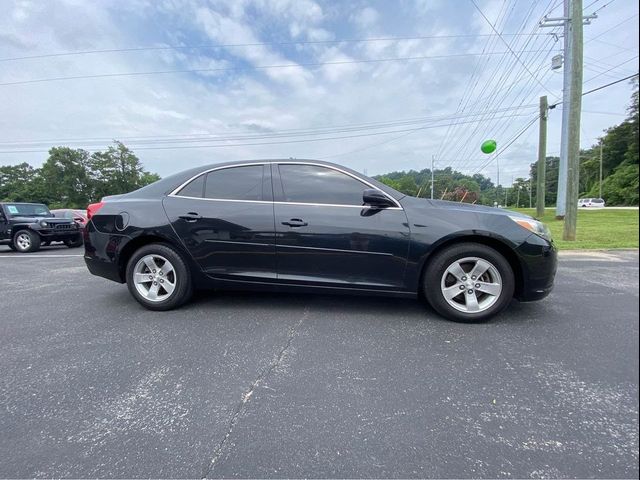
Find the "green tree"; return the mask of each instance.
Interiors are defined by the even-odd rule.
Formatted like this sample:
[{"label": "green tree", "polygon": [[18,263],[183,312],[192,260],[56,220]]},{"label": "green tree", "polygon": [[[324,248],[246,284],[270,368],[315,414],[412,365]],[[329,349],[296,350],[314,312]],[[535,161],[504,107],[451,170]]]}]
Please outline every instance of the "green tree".
[{"label": "green tree", "polygon": [[33,182],[33,193],[37,200],[46,203],[53,208],[59,207],[84,208],[91,200],[92,186],[88,171],[89,152],[81,149],[72,149],[68,147],[54,147],[49,150],[49,156],[40,169]]},{"label": "green tree", "polygon": [[25,162],[14,166],[9,165],[0,167],[0,200],[9,201],[33,201],[33,191],[34,181],[38,173],[38,171]]},{"label": "green tree", "polygon": [[145,171],[138,157],[127,147],[123,143],[116,141],[115,145],[111,146],[104,152],[94,152],[89,161],[92,182],[94,189],[92,197],[98,199],[103,196],[127,193],[160,179],[158,175]]}]

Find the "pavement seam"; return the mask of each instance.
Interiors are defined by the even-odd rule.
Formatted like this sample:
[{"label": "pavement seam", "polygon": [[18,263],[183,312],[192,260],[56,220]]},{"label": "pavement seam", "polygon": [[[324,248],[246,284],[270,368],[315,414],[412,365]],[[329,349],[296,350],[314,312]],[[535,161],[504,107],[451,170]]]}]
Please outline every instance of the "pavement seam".
[{"label": "pavement seam", "polygon": [[265,368],[252,383],[247,391],[242,394],[241,400],[235,408],[229,422],[226,434],[216,446],[210,459],[205,466],[201,479],[206,479],[213,469],[216,463],[222,455],[225,446],[242,414],[246,409],[249,400],[255,390],[282,362],[294,339],[297,335],[300,327],[309,314],[308,307],[305,307],[303,314],[297,323],[293,326],[289,328],[287,339],[284,345],[275,356],[273,361]]}]

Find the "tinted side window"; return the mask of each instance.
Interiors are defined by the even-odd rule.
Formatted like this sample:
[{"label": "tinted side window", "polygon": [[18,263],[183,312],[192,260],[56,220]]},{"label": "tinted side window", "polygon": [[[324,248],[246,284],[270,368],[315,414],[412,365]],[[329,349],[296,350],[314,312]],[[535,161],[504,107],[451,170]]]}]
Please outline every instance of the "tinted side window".
[{"label": "tinted side window", "polygon": [[284,201],[291,202],[349,205],[363,205],[363,192],[368,186],[350,176],[338,171],[328,168],[310,165],[281,164],[279,168],[283,190],[282,195]]},{"label": "tinted side window", "polygon": [[193,180],[179,191],[177,195],[192,197],[201,198],[203,194],[204,186],[204,180],[206,175],[201,175]]},{"label": "tinted side window", "polygon": [[213,171],[207,174],[205,189],[205,198],[241,200],[262,200],[263,174],[263,165],[250,166],[234,167]]}]

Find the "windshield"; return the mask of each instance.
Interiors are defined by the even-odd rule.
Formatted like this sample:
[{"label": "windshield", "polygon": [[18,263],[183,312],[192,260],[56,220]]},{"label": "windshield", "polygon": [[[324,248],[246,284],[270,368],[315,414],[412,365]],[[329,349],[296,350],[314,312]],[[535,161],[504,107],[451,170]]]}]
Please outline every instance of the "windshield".
[{"label": "windshield", "polygon": [[15,204],[5,204],[5,209],[8,214],[13,217],[26,216],[49,217],[53,216],[46,205],[42,204],[21,204],[17,203]]}]

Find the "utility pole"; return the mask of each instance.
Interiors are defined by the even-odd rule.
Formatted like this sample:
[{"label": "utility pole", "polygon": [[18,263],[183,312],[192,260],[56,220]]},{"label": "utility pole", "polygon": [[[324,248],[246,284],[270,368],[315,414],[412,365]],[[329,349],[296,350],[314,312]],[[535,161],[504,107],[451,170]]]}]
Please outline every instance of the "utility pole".
[{"label": "utility pole", "polygon": [[435,155],[432,155],[431,168],[431,198],[433,201],[434,197],[434,167]]},{"label": "utility pole", "polygon": [[516,208],[519,208],[519,201],[520,191],[522,187],[520,184],[517,187],[517,193]]},{"label": "utility pole", "polygon": [[531,210],[532,206],[532,180],[530,177],[529,182],[529,207]]},{"label": "utility pole", "polygon": [[500,174],[499,159],[497,158],[496,157],[497,175],[496,195],[496,206],[499,205],[500,201],[499,195],[500,181]]},{"label": "utility pole", "polygon": [[[582,80],[582,24],[590,24],[591,20],[597,18],[596,14],[583,16],[581,8],[578,14],[575,3],[582,7],[582,0],[564,0],[564,16],[560,18],[552,18],[544,17],[540,23],[540,27],[563,27],[564,59],[563,85],[561,142],[556,211],[556,218],[562,219],[566,216],[569,175],[570,125],[571,98],[575,98],[570,90],[575,83],[575,75],[579,74]],[[575,27],[579,27],[579,56],[577,54],[575,42],[577,37]],[[579,73],[573,70],[576,65],[575,56],[579,57]],[[580,19],[583,21],[572,21],[572,19]]]},{"label": "utility pole", "polygon": [[599,198],[602,198],[602,189],[603,167],[603,143],[604,139],[600,139],[600,155],[599,176]]},{"label": "utility pole", "polygon": [[[563,241],[575,241],[577,224],[577,205],[579,190],[580,144],[580,131],[583,73],[583,21],[573,21],[570,29],[572,54],[571,59],[572,63],[571,68],[572,73],[569,100],[569,108],[567,150],[568,167],[567,171],[566,210],[563,234]],[[571,0],[571,18],[582,20],[582,0]]]},{"label": "utility pole", "polygon": [[537,169],[537,181],[536,204],[536,214],[538,218],[542,218],[545,213],[546,174],[546,155],[547,133],[548,107],[548,103],[546,95],[545,96],[540,97],[540,115],[539,138],[538,158]]},{"label": "utility pole", "polygon": [[566,212],[566,195],[567,179],[568,157],[568,133],[569,103],[572,71],[571,70],[573,64],[572,59],[573,54],[572,43],[572,36],[570,32],[570,16],[572,0],[564,0],[564,34],[563,38],[564,46],[563,96],[560,156],[558,178],[558,185],[556,205],[556,219],[564,219]]}]

